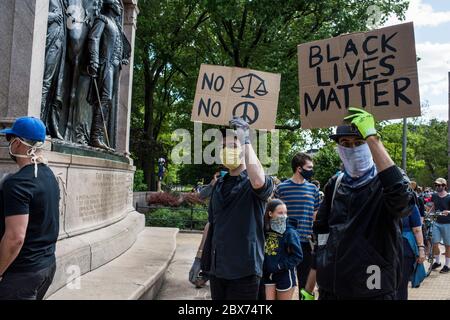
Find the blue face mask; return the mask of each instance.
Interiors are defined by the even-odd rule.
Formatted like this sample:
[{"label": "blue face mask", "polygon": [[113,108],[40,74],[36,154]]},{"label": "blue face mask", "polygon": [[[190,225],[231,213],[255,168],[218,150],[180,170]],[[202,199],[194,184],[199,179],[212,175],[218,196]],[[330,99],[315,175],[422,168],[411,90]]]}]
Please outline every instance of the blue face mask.
[{"label": "blue face mask", "polygon": [[220,176],[223,177],[227,174],[227,171],[220,171]]},{"label": "blue face mask", "polygon": [[286,215],[282,215],[272,218],[271,217],[270,223],[271,229],[276,232],[282,234],[284,233],[286,229],[286,225],[287,217]]}]

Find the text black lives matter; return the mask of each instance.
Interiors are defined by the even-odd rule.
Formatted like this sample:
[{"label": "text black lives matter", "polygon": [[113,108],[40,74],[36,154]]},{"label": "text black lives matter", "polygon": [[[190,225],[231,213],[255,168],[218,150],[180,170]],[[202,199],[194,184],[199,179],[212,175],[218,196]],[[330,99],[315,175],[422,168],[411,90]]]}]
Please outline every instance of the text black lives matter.
[{"label": "text black lives matter", "polygon": [[[398,31],[389,35],[385,34],[367,36],[359,48],[351,38],[347,41],[341,57],[332,51],[330,44],[326,44],[325,53],[320,46],[315,45],[309,46],[309,58],[308,65],[310,69],[315,69],[317,86],[321,88],[316,95],[312,96],[310,92],[304,92],[303,103],[306,117],[309,110],[314,111],[318,106],[321,111],[327,111],[334,102],[340,110],[344,106],[347,110],[350,105],[350,95],[359,97],[359,106],[366,107],[370,98],[369,94],[372,93],[373,108],[392,105],[399,106],[402,102],[411,106],[412,102],[405,92],[411,85],[411,79],[404,76],[392,79],[382,78],[394,76],[396,71],[393,62],[397,57],[398,50],[391,42],[398,35]],[[343,72],[352,82],[358,74],[362,74],[362,81],[351,83],[341,84]],[[332,72],[328,74],[328,79],[324,73],[321,66],[324,62],[332,64]],[[352,66],[343,59],[351,55],[357,58]],[[386,96],[389,92],[393,93],[391,102]],[[385,87],[388,82],[392,88]],[[369,74],[376,69],[377,73]],[[341,99],[338,97],[341,92]],[[364,54],[364,58],[360,57]]]}]

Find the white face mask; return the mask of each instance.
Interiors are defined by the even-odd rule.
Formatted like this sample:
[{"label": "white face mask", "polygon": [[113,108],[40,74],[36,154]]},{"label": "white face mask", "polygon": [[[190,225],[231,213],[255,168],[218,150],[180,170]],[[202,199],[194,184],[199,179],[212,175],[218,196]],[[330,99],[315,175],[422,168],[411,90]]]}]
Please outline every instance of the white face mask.
[{"label": "white face mask", "polygon": [[[36,143],[35,145],[31,145],[24,141],[18,138],[14,138],[9,145],[9,153],[12,157],[13,158],[31,158],[31,161],[34,165],[34,175],[36,179],[37,177],[38,167],[38,163],[43,163],[47,164],[47,160],[41,155],[36,154],[37,150],[42,148],[43,147],[43,143]],[[12,145],[16,139],[17,140],[18,140],[23,144],[29,147],[30,149],[28,150],[26,155],[12,153]]]},{"label": "white face mask", "polygon": [[358,178],[362,176],[372,168],[374,164],[371,152],[370,151],[369,147],[366,143],[364,144],[353,148],[349,148],[338,145],[338,152],[341,159],[344,165],[346,172],[353,178]]}]

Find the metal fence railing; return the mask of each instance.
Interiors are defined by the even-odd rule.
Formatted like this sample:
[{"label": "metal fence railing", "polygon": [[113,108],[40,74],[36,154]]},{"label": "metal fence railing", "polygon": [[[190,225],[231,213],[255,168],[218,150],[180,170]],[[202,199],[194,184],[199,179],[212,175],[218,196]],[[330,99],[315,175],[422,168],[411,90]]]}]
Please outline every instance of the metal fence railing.
[{"label": "metal fence railing", "polygon": [[[194,207],[175,207],[157,206],[139,205],[139,203],[136,203],[136,211],[144,213],[146,216],[146,220],[152,225],[158,225],[157,221],[158,222],[164,222],[164,226],[180,227],[185,230],[203,230],[204,226],[207,222],[207,217],[204,219],[195,219],[194,214],[196,212],[205,212],[207,215],[207,207],[200,208]],[[170,214],[169,216],[161,217],[152,217],[152,212],[158,209],[165,209],[169,210]],[[180,214],[181,211],[189,211],[188,217],[181,217]]]}]

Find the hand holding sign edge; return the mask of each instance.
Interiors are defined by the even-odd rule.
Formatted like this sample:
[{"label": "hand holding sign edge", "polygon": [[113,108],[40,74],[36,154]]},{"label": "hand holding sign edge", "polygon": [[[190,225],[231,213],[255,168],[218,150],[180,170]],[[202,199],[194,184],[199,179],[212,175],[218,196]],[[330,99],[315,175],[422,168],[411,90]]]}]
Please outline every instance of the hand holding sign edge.
[{"label": "hand holding sign edge", "polygon": [[361,134],[364,139],[366,139],[371,136],[378,136],[375,126],[375,121],[374,116],[370,113],[364,110],[355,107],[351,107],[347,110],[353,114],[351,114],[343,119],[349,121],[352,125],[356,127]]}]

